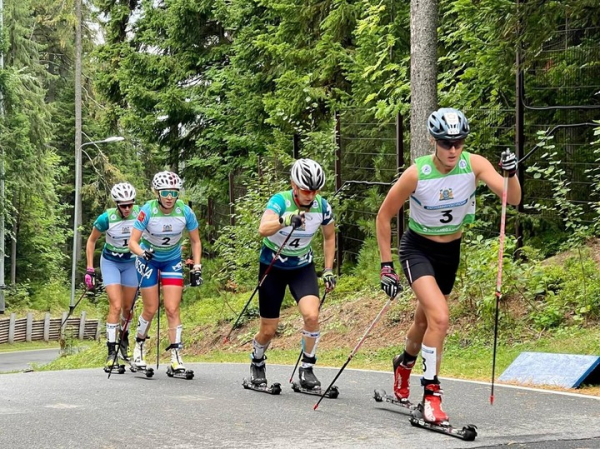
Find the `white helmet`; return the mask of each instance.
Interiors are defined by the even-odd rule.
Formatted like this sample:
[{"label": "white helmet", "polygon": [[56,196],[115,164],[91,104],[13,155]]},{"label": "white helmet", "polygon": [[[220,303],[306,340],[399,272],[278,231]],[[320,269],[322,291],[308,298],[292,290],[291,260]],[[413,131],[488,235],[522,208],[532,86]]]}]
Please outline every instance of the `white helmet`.
[{"label": "white helmet", "polygon": [[325,175],[321,166],[316,162],[310,159],[303,158],[296,161],[291,170],[291,179],[299,188],[307,190],[319,190],[325,185]]},{"label": "white helmet", "polygon": [[466,138],[470,131],[469,123],[465,115],[459,110],[452,108],[442,108],[431,113],[428,119],[428,130],[435,140],[447,139],[448,140],[457,140]]},{"label": "white helmet", "polygon": [[135,200],[136,196],[136,192],[134,187],[128,183],[119,183],[114,185],[111,191],[111,196],[113,200],[117,203],[125,202],[129,202]]},{"label": "white helmet", "polygon": [[152,184],[153,189],[157,190],[170,189],[181,189],[182,182],[179,176],[175,173],[167,171],[156,173],[153,179]]}]

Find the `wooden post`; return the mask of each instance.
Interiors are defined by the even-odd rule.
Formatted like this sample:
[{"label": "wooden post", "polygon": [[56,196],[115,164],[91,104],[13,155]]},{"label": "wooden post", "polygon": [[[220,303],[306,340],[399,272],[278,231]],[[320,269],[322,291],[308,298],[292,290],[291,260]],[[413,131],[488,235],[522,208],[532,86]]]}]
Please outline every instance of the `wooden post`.
[{"label": "wooden post", "polygon": [[16,315],[15,313],[11,313],[10,317],[9,326],[8,343],[10,344],[14,343],[15,325],[16,319]]},{"label": "wooden post", "polygon": [[49,341],[50,329],[50,319],[51,315],[48,311],[45,315],[44,322],[44,332],[43,339],[46,343],[47,342]]},{"label": "wooden post", "polygon": [[[396,117],[396,157],[397,173],[399,174],[401,169],[404,167],[405,163],[404,156],[403,133],[403,120],[402,116],[399,112]],[[397,245],[397,250],[399,253],[400,245],[400,239],[404,231],[404,205],[399,210],[397,216],[397,227],[396,231]]]},{"label": "wooden post", "polygon": [[31,343],[32,339],[33,319],[33,313],[29,312],[31,313],[27,313],[26,330],[26,341]]},{"label": "wooden post", "polygon": [[78,339],[83,340],[84,338],[85,332],[86,312],[82,310],[80,320],[79,335]]}]

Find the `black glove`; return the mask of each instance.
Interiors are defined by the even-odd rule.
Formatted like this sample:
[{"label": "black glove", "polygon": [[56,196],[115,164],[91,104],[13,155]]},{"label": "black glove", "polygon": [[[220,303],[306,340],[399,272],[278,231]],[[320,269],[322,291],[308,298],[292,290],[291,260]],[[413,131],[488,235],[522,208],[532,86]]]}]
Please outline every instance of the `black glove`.
[{"label": "black glove", "polygon": [[197,287],[201,285],[202,285],[203,281],[201,274],[202,274],[201,265],[202,264],[196,264],[198,265],[194,265],[192,269],[190,269],[190,286],[193,287]]},{"label": "black glove", "polygon": [[403,288],[399,282],[399,278],[394,269],[392,262],[382,262],[381,265],[380,277],[381,285],[382,290],[391,298],[397,297],[396,296]]},{"label": "black glove", "polygon": [[96,275],[95,271],[93,267],[88,267],[86,271],[86,274],[84,279],[85,281],[86,288],[91,291],[95,290],[96,284]]},{"label": "black glove", "polygon": [[154,257],[154,249],[150,248],[150,249],[142,251],[144,252],[139,256],[143,259],[148,262],[152,260]]},{"label": "black glove", "polygon": [[326,290],[326,292],[330,292],[331,291],[335,288],[337,280],[331,269],[325,269],[322,275],[322,278],[324,282]]},{"label": "black glove", "polygon": [[289,212],[285,212],[279,219],[280,224],[284,226],[292,226],[294,229],[299,228],[304,225],[304,213],[296,214]]},{"label": "black glove", "polygon": [[501,169],[505,172],[509,178],[515,176],[517,169],[517,159],[514,153],[507,149],[501,153],[501,157],[499,165]]}]

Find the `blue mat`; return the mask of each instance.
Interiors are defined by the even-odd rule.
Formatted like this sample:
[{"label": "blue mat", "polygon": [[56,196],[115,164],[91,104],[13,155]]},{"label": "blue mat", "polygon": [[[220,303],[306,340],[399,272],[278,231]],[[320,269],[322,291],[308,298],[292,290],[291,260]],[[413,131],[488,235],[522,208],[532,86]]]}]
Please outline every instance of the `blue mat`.
[{"label": "blue mat", "polygon": [[600,356],[527,352],[522,352],[502,374],[498,379],[500,381],[524,384],[560,386],[566,388],[577,388],[600,364]]}]

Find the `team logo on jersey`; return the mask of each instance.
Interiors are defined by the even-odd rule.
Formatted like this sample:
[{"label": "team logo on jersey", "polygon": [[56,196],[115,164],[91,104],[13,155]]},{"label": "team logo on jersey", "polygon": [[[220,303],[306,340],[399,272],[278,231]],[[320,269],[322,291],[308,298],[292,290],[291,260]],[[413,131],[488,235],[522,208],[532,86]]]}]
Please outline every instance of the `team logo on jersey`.
[{"label": "team logo on jersey", "polygon": [[144,211],[140,211],[138,216],[137,219],[141,224],[144,221],[145,217],[145,213]]},{"label": "team logo on jersey", "polygon": [[116,214],[112,213],[114,214],[111,214],[110,219],[111,220],[115,220],[117,219]]},{"label": "team logo on jersey", "polygon": [[163,232],[172,232],[172,225],[170,224],[167,224],[163,225]]},{"label": "team logo on jersey", "polygon": [[318,203],[316,199],[313,201],[312,208],[316,208],[318,207]]},{"label": "team logo on jersey", "polygon": [[286,199],[285,201],[286,207],[287,208],[289,208],[291,206],[291,202],[290,201]]},{"label": "team logo on jersey", "polygon": [[423,175],[427,175],[431,174],[432,170],[431,166],[427,164],[422,167],[421,171]]},{"label": "team logo on jersey", "polygon": [[123,226],[121,229],[121,234],[130,234],[131,232],[131,228],[128,226]]},{"label": "team logo on jersey", "polygon": [[454,199],[452,188],[448,188],[450,189],[440,189],[440,193],[439,198],[440,201],[450,200]]},{"label": "team logo on jersey", "polygon": [[117,257],[122,258],[124,255],[124,253],[115,252],[111,252],[111,254],[113,257]]},{"label": "team logo on jersey", "polygon": [[175,210],[177,214],[180,214],[181,212],[181,208],[179,207],[178,206]]},{"label": "team logo on jersey", "polygon": [[460,160],[459,163],[459,168],[462,169],[466,169],[467,167],[467,162],[464,160]]}]

